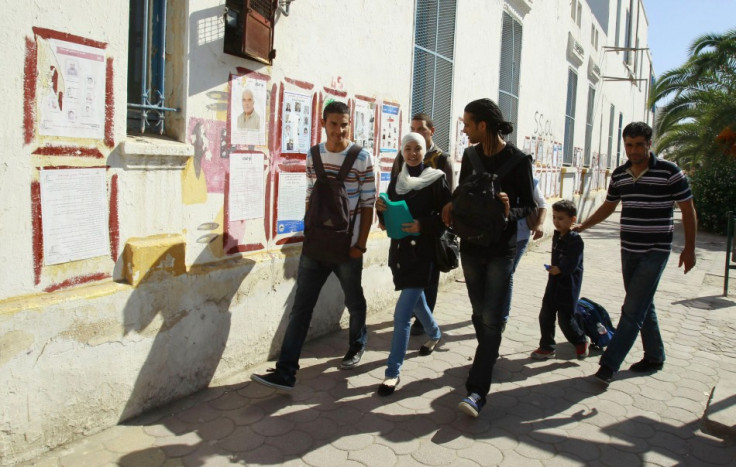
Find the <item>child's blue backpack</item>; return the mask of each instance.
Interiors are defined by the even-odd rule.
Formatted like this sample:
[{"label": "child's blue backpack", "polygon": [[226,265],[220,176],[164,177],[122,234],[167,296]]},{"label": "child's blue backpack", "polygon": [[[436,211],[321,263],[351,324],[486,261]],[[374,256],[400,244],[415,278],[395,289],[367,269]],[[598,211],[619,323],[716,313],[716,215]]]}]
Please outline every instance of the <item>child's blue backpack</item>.
[{"label": "child's blue backpack", "polygon": [[580,326],[586,335],[590,338],[593,347],[600,348],[606,347],[610,342],[614,334],[615,330],[608,313],[603,306],[587,298],[583,297],[579,300],[574,314]]}]

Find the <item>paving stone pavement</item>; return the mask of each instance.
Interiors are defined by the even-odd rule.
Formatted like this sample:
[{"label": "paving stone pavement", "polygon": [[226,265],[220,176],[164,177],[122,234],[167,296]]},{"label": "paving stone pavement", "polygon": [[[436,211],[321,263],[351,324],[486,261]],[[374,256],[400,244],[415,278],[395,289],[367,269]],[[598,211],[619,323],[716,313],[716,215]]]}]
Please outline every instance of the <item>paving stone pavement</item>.
[{"label": "paving stone pavement", "polygon": [[[295,390],[286,395],[251,382],[250,375],[274,365],[270,361],[173,404],[48,453],[23,465],[74,466],[153,466],[286,465],[335,466],[445,465],[462,466],[495,465],[604,465],[609,466],[736,465],[736,421],[732,418],[736,405],[736,292],[730,298],[721,298],[725,238],[704,234],[698,235],[698,266],[686,276],[676,267],[682,238],[678,229],[675,250],[663,276],[655,301],[667,352],[664,370],[643,377],[626,369],[643,356],[638,340],[608,390],[591,379],[597,368],[598,352],[582,362],[576,359],[573,345],[559,343],[556,360],[536,361],[529,359],[539,340],[537,317],[547,277],[542,265],[549,261],[551,241],[541,241],[524,257],[516,273],[511,320],[505,332],[488,403],[477,420],[456,410],[476,345],[465,284],[455,281],[442,285],[435,311],[444,336],[440,347],[428,357],[417,355],[424,338],[412,336],[399,387],[393,395],[384,399],[374,394],[383,377],[392,331],[392,308],[369,317],[369,344],[360,366],[350,372],[337,369],[347,341],[345,329],[306,344]],[[605,306],[616,323],[623,295],[618,240],[618,219],[614,217],[582,235],[586,243],[583,294]],[[719,398],[707,406],[715,387]],[[709,417],[720,430],[707,428]]]}]

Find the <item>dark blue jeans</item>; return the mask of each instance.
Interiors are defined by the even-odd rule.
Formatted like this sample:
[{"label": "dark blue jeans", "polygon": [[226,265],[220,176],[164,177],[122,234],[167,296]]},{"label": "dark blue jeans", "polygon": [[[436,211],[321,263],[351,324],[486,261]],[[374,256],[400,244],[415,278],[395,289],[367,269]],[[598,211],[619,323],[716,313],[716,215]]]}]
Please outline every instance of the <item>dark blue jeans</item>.
[{"label": "dark blue jeans", "polygon": [[664,347],[659,328],[653,300],[660,279],[669,257],[669,252],[659,252],[633,253],[621,251],[622,272],[626,294],[621,311],[620,319],[613,338],[600,360],[600,364],[610,368],[614,371],[618,371],[623,361],[635,342],[638,333],[640,333],[644,351],[644,358],[653,362],[663,362],[665,358]]},{"label": "dark blue jeans", "polygon": [[294,384],[296,372],[299,368],[299,359],[309,328],[313,311],[321,290],[330,274],[334,272],[339,281],[345,297],[345,304],[349,313],[349,349],[360,350],[365,346],[367,337],[366,322],[366,304],[361,283],[362,279],[363,257],[336,264],[318,262],[302,254],[299,264],[295,296],[276,369],[289,382]]},{"label": "dark blue jeans", "polygon": [[461,253],[462,265],[469,297],[472,308],[472,322],[474,326],[478,343],[473,361],[466,384],[467,394],[474,393],[480,395],[483,401],[490,390],[493,369],[499,354],[504,324],[504,313],[506,300],[509,289],[509,283],[514,257],[502,257],[480,258],[472,255]]},{"label": "dark blue jeans", "polygon": [[514,258],[513,263],[511,274],[509,278],[509,288],[506,300],[504,306],[504,321],[508,321],[509,317],[512,298],[513,284],[513,276],[518,265],[527,247],[529,242],[529,238],[523,240],[517,241],[516,253]]}]

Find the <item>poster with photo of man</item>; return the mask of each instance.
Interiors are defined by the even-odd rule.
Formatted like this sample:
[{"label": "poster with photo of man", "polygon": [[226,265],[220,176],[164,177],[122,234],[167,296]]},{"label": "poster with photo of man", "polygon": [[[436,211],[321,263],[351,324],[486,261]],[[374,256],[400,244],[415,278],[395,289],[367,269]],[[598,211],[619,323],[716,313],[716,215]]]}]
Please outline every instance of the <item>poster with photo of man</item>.
[{"label": "poster with photo of man", "polygon": [[244,76],[233,76],[231,82],[230,122],[231,138],[231,145],[250,145],[261,146],[266,144],[266,120],[267,82],[261,79]]},{"label": "poster with photo of man", "polygon": [[374,104],[360,99],[356,99],[355,104],[354,141],[366,149],[372,154],[374,150],[375,128],[375,115]]}]

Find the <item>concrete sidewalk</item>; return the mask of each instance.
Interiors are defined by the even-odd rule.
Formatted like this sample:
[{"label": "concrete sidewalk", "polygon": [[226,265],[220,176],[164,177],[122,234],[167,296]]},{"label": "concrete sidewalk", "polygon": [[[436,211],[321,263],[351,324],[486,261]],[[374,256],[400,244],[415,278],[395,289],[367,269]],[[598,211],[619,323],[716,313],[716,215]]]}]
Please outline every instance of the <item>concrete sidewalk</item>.
[{"label": "concrete sidewalk", "polygon": [[[159,410],[51,452],[24,465],[85,466],[110,465],[152,466],[257,464],[386,466],[400,465],[735,465],[736,453],[736,293],[728,299],[721,297],[725,252],[724,237],[699,234],[696,268],[685,276],[677,265],[682,238],[678,231],[675,250],[662,279],[655,301],[668,356],[663,370],[644,377],[626,370],[643,356],[639,341],[606,391],[589,377],[597,370],[598,353],[578,362],[572,344],[558,344],[557,359],[539,362],[529,359],[539,340],[537,317],[547,277],[542,264],[549,262],[551,242],[547,239],[526,255],[517,269],[511,320],[505,333],[487,405],[477,420],[460,413],[455,406],[465,394],[464,383],[476,344],[465,285],[459,281],[443,285],[435,311],[444,335],[441,346],[429,357],[417,355],[424,338],[413,336],[397,391],[385,399],[374,394],[383,377],[392,331],[392,308],[369,317],[369,347],[359,367],[350,372],[337,369],[346,345],[346,330],[306,344],[295,390],[287,396],[248,381],[252,372],[262,372],[273,363],[251,368],[236,377]],[[617,216],[582,234],[586,243],[583,295],[604,305],[617,323],[623,292],[620,268]]]}]

